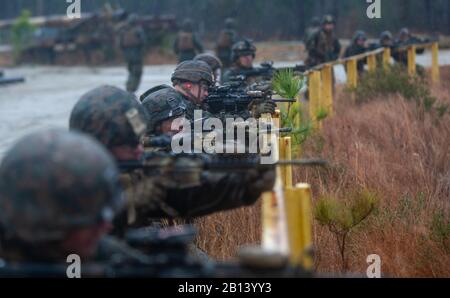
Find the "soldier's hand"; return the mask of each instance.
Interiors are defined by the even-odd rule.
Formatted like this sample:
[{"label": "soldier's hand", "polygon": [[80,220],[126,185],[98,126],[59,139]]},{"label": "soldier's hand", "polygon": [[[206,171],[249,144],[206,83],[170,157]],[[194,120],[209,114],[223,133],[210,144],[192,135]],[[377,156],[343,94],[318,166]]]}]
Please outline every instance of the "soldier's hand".
[{"label": "soldier's hand", "polygon": [[277,107],[275,102],[271,100],[266,100],[262,101],[255,101],[251,104],[250,105],[250,109],[254,118],[259,118],[263,114],[274,114],[275,112],[276,107]]}]

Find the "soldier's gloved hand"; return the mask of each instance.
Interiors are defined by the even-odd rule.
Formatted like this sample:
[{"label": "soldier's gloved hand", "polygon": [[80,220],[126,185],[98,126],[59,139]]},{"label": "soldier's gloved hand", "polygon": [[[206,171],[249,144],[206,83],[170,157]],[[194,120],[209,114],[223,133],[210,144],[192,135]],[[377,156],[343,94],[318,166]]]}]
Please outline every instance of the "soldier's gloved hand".
[{"label": "soldier's gloved hand", "polygon": [[277,107],[275,102],[271,100],[266,100],[260,101],[254,100],[250,105],[250,110],[254,118],[260,118],[262,114],[274,114],[275,112],[276,107]]},{"label": "soldier's gloved hand", "polygon": [[136,208],[141,208],[150,209],[155,208],[159,205],[158,203],[165,200],[167,192],[166,188],[162,182],[158,177],[146,177],[133,185],[132,196],[133,203]]}]

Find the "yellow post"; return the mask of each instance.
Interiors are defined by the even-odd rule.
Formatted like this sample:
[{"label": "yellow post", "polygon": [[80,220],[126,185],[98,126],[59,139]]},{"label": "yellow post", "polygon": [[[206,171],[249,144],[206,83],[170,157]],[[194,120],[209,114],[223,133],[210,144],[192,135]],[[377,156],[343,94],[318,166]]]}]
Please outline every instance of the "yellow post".
[{"label": "yellow post", "polygon": [[434,83],[438,83],[440,82],[440,78],[439,59],[439,46],[437,42],[434,42],[432,46],[432,82]]},{"label": "yellow post", "polygon": [[356,59],[352,59],[348,61],[347,62],[347,84],[349,88],[356,88],[357,86],[357,61]]},{"label": "yellow post", "polygon": [[[285,145],[284,138],[278,138],[279,144],[279,160],[286,160],[286,155],[285,157],[286,150]],[[280,172],[282,181],[283,182],[283,186],[286,185],[286,172],[284,167],[282,167]]]},{"label": "yellow post", "polygon": [[320,72],[318,71],[314,71],[309,74],[309,106],[310,118],[315,128],[320,128],[320,124],[317,120],[317,114],[319,110],[320,105],[321,91],[321,79]]},{"label": "yellow post", "polygon": [[[287,160],[292,160],[292,148],[291,137],[284,137],[283,139],[283,143],[284,159]],[[289,187],[293,187],[293,183],[292,166],[285,166],[284,169],[284,184],[286,188]]]},{"label": "yellow post", "polygon": [[295,188],[287,188],[285,193],[286,211],[288,227],[289,239],[290,262],[294,265],[302,265],[306,269],[311,269],[313,266],[313,261],[312,257],[309,253],[312,249],[312,228],[311,193],[309,184],[297,184]]},{"label": "yellow post", "polygon": [[376,63],[377,65],[376,59],[376,55],[372,54],[367,57],[367,61],[368,67],[369,72],[375,71],[376,69]]},{"label": "yellow post", "polygon": [[412,45],[414,46],[409,47],[408,50],[407,54],[408,58],[408,74],[412,76],[416,74],[416,46]]},{"label": "yellow post", "polygon": [[391,49],[389,48],[384,48],[383,55],[383,66],[385,70],[390,67],[391,53]]},{"label": "yellow post", "polygon": [[323,105],[327,112],[329,116],[332,116],[333,112],[333,81],[332,72],[333,70],[332,65],[328,65],[324,66],[321,72],[322,80],[322,85]]}]

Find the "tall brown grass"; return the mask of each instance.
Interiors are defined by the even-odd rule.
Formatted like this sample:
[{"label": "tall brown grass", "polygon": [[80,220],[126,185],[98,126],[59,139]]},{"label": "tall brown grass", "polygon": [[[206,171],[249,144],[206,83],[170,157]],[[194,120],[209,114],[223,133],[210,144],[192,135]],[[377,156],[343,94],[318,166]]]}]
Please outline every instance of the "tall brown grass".
[{"label": "tall brown grass", "polygon": [[[364,224],[352,232],[347,249],[350,272],[365,272],[367,267],[366,259],[369,254],[377,254],[381,257],[383,274],[396,277],[450,277],[449,219],[450,215],[450,113],[440,118],[434,112],[424,113],[416,104],[396,95],[376,99],[364,104],[354,105],[347,93],[339,90],[335,101],[335,117],[325,120],[321,134],[308,139],[303,149],[305,158],[321,156],[332,162],[330,169],[300,169],[295,171],[295,181],[311,183],[313,191],[313,204],[320,196],[329,195],[345,200],[354,192],[366,189],[377,193],[379,200],[378,210]],[[218,259],[227,259],[235,257],[238,246],[260,242],[260,205],[252,207],[210,216],[197,222],[200,233],[197,243],[211,256]],[[338,272],[341,266],[339,252],[335,239],[328,229],[314,222],[313,228],[316,253],[315,262],[316,269],[321,272]],[[450,68],[442,68],[442,83],[440,87],[433,87],[432,93],[442,103],[450,103]],[[436,218],[443,219],[444,223],[438,226]]]}]

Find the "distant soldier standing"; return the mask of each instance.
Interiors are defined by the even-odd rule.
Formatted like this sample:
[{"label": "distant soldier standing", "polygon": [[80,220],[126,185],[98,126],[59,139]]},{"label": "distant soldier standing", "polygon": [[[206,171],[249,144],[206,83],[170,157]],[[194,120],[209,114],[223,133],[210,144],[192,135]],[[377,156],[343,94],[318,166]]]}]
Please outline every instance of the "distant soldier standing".
[{"label": "distant soldier standing", "polygon": [[178,63],[188,60],[192,60],[198,54],[203,53],[203,46],[198,37],[194,34],[193,23],[191,19],[185,19],[182,26],[182,30],[178,34],[174,44],[174,51],[178,58]]},{"label": "distant soldier standing", "polygon": [[307,45],[308,57],[305,63],[308,67],[313,67],[320,64],[336,60],[339,56],[341,49],[341,45],[338,39],[336,38],[334,28],[335,30],[335,22],[334,18],[330,15],[325,15],[322,21],[322,26],[320,30],[311,38]]},{"label": "distant soldier standing", "polygon": [[225,28],[220,32],[216,47],[216,53],[217,57],[221,60],[222,64],[225,69],[230,67],[232,63],[232,47],[237,41],[237,34],[235,28],[235,20],[231,18],[227,18],[225,21]]},{"label": "distant soldier standing", "polygon": [[144,57],[144,52],[146,39],[145,34],[143,29],[137,22],[137,15],[133,14],[129,16],[127,24],[121,29],[120,34],[120,47],[123,49],[124,57],[128,65],[129,76],[126,85],[126,90],[130,92],[135,92],[139,87],[143,71]]}]

